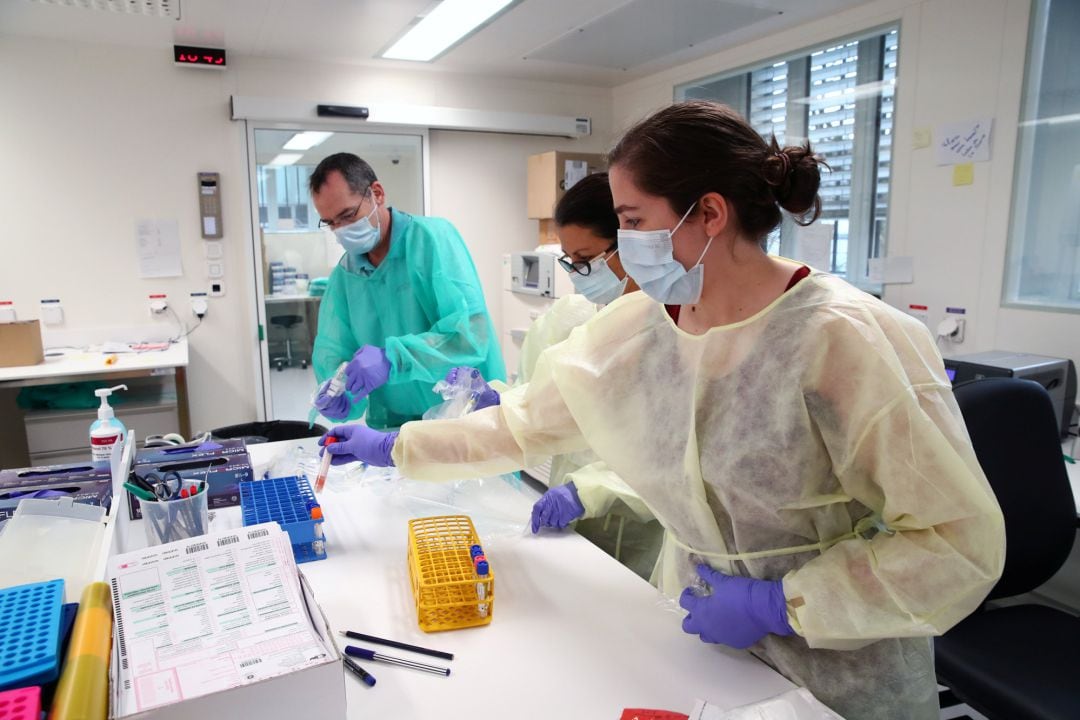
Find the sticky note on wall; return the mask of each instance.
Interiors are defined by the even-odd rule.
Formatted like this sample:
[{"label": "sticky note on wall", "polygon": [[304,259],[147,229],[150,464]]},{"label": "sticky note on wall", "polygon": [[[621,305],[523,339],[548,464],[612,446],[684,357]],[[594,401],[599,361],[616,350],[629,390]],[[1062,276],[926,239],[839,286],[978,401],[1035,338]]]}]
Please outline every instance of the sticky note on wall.
[{"label": "sticky note on wall", "polygon": [[974,164],[970,162],[957,164],[953,166],[953,177],[952,184],[955,186],[970,185],[974,183]]}]

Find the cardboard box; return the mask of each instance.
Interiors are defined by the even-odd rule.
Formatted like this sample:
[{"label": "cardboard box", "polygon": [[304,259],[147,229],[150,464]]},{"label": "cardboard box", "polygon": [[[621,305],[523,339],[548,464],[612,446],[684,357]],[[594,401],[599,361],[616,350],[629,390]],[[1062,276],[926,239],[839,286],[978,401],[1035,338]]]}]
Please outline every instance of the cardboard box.
[{"label": "cardboard box", "polygon": [[0,490],[32,485],[42,487],[52,484],[90,479],[110,479],[110,463],[106,461],[90,462],[59,464],[35,467],[7,469],[0,469]]},{"label": "cardboard box", "polygon": [[77,503],[99,506],[109,510],[112,497],[112,478],[108,462],[102,462],[4,470],[0,470],[0,521],[6,520],[13,515],[21,500],[31,493],[44,490],[62,494]]},{"label": "cardboard box", "polygon": [[550,151],[548,152],[529,156],[527,160],[527,217],[535,219],[552,218],[555,206],[565,193],[567,164],[585,162],[588,175],[605,169],[606,158],[603,154]]},{"label": "cardboard box", "polygon": [[247,453],[246,444],[242,439],[225,439],[208,442],[199,442],[176,446],[169,446],[145,448],[137,452],[134,462],[136,466],[140,465],[170,462],[208,457],[239,455]]},{"label": "cardboard box", "polygon": [[34,365],[44,362],[44,355],[39,321],[35,320],[0,323],[0,367],[12,367]]},{"label": "cardboard box", "polygon": [[[195,456],[191,454],[179,459],[172,458],[162,461],[141,461],[142,452],[136,458],[132,472],[144,480],[151,472],[160,475],[175,470],[183,479],[206,480],[209,484],[208,508],[213,509],[240,505],[239,483],[253,480],[253,470],[246,449],[239,453],[233,452],[226,454],[224,448]],[[129,511],[131,519],[141,519],[141,510],[138,499],[128,493]]]},{"label": "cardboard box", "polygon": [[542,219],[538,220],[539,232],[537,245],[544,245],[559,244],[560,241],[557,232],[557,228],[554,219]]},{"label": "cardboard box", "polygon": [[[328,619],[320,607],[304,574],[298,570],[302,596],[313,627],[326,646],[330,654],[323,663],[294,672],[126,716],[124,720],[208,720],[246,718],[262,720],[297,720],[313,715],[320,720],[346,720],[346,675]],[[109,519],[104,543],[95,576],[107,582],[110,556],[146,547],[142,528],[135,525],[117,508]],[[118,688],[119,645],[116,641],[117,630],[114,625],[109,667],[110,699],[109,719],[116,720],[115,695]],[[237,510],[236,525],[232,526],[220,514],[214,526],[218,531],[229,527],[241,528],[239,514]],[[126,462],[122,461],[119,472],[126,474],[132,458],[128,454]],[[248,460],[245,448],[244,459]]]},{"label": "cardboard box", "polygon": [[[328,620],[316,602],[306,578],[300,573],[300,585],[312,624],[331,654],[323,663],[294,672],[126,716],[132,720],[174,720],[242,718],[257,718],[261,720],[294,720],[313,716],[321,720],[346,720],[345,673]],[[113,642],[109,672],[111,689],[118,686],[119,647],[117,642]],[[115,690],[110,691],[110,718],[115,719]]]}]

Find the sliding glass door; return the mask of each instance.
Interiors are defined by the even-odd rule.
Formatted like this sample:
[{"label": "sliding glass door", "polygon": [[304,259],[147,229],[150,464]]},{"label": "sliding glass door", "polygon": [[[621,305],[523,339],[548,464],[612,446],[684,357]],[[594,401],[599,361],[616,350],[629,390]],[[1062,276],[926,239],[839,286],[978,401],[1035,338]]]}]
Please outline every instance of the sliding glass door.
[{"label": "sliding glass door", "polygon": [[369,162],[387,191],[389,205],[418,215],[425,212],[424,161],[426,135],[414,130],[409,133],[340,131],[314,127],[255,127],[249,134],[256,284],[256,304],[260,329],[260,365],[264,412],[267,419],[306,420],[316,382],[311,362],[321,300],[330,272],[338,265],[342,252],[331,231],[318,228],[319,218],[310,198],[308,184],[311,173],[322,159],[337,152],[351,152]]}]

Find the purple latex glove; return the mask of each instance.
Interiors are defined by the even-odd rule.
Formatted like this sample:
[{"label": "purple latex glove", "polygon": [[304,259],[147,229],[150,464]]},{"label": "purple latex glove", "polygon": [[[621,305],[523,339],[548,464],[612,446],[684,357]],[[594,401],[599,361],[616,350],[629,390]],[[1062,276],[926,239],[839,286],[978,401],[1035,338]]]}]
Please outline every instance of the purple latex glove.
[{"label": "purple latex glove", "polygon": [[572,521],[584,515],[585,510],[580,500],[574,483],[572,481],[548,490],[534,505],[532,511],[532,533],[538,533],[541,527],[565,528]]},{"label": "purple latex glove", "polygon": [[711,586],[711,594],[702,596],[696,593],[693,588],[686,588],[680,597],[680,606],[690,612],[683,622],[683,631],[699,635],[702,641],[727,645],[742,650],[759,641],[767,634],[790,635],[794,633],[787,619],[786,602],[781,580],[773,581],[726,575],[702,563],[697,569],[699,576]]},{"label": "purple latex glove", "polygon": [[387,382],[391,370],[391,366],[384,349],[369,345],[364,345],[355,354],[346,369],[346,388],[352,395],[355,402],[367,396],[373,391]]},{"label": "purple latex glove", "polygon": [[339,421],[347,418],[351,410],[351,403],[345,392],[335,397],[327,396],[324,391],[317,395],[313,403],[316,409],[326,418]]},{"label": "purple latex glove", "polygon": [[[359,461],[369,465],[383,467],[394,466],[392,451],[398,435],[397,431],[387,433],[372,429],[361,423],[337,426],[323,436],[318,443],[325,448],[322,452],[328,452],[332,455],[331,464],[338,465]],[[332,441],[327,446],[328,438]]]},{"label": "purple latex glove", "polygon": [[443,381],[452,385],[470,383],[473,390],[478,393],[478,398],[473,411],[500,404],[500,395],[483,380],[479,370],[465,366],[451,368]]}]

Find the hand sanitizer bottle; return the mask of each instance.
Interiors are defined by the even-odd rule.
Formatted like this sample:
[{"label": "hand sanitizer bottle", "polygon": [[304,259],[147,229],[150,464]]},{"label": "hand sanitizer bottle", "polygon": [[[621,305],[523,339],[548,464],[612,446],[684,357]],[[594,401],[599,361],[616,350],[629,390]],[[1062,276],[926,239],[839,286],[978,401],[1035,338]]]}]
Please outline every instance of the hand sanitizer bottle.
[{"label": "hand sanitizer bottle", "polygon": [[109,462],[114,445],[126,435],[126,427],[115,417],[113,409],[108,403],[107,398],[114,392],[118,390],[127,390],[127,385],[119,385],[114,387],[95,390],[95,395],[100,398],[101,404],[98,410],[98,419],[91,425],[89,434],[92,460]]}]

